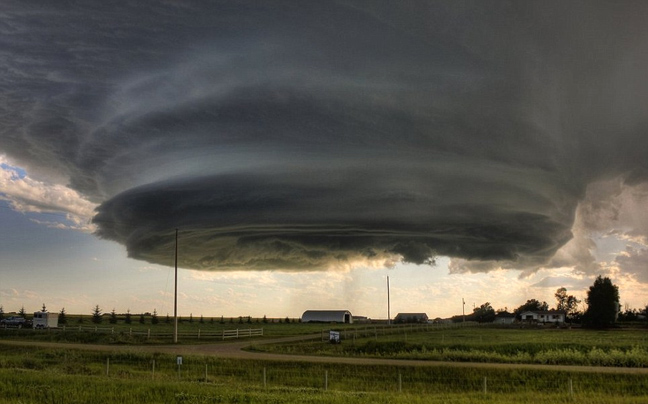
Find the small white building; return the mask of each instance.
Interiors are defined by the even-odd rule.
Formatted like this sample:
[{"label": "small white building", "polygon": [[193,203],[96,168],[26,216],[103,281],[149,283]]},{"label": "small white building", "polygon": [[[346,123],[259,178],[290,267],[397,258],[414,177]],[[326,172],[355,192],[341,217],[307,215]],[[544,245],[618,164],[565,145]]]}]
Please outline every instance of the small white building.
[{"label": "small white building", "polygon": [[516,318],[515,314],[506,312],[500,312],[495,315],[494,324],[512,324],[515,322],[515,318]]},{"label": "small white building", "polygon": [[301,322],[339,323],[353,323],[353,317],[351,313],[347,310],[306,310],[302,315]]},{"label": "small white building", "polygon": [[547,311],[527,311],[520,313],[520,317],[521,321],[533,322],[544,323],[564,323],[565,321],[566,314],[564,311],[552,310]]}]

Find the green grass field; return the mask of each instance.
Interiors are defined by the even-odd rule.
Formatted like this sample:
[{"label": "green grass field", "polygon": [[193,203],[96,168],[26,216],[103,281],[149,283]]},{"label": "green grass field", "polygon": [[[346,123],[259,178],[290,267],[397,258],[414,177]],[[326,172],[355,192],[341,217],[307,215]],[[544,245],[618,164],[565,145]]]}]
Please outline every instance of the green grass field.
[{"label": "green grass field", "polygon": [[372,337],[354,338],[352,333],[342,331],[343,342],[339,345],[323,344],[318,341],[306,341],[298,343],[253,346],[252,348],[269,352],[312,355],[373,357],[446,361],[509,363],[526,363],[570,365],[638,367],[648,367],[648,330],[644,328],[601,330],[539,328],[533,329],[491,327],[483,327],[435,329],[424,332],[409,332],[406,327],[397,333],[385,335],[378,333]]},{"label": "green grass field", "polygon": [[[176,356],[153,353],[118,353],[55,348],[17,347],[0,344],[0,401],[14,404],[41,403],[367,403],[613,403],[648,403],[648,378],[645,374],[588,372],[550,369],[456,367],[442,364],[424,367],[407,365],[407,359],[399,366],[335,364],[225,359],[206,356],[185,356],[181,367],[176,366]],[[405,327],[392,334],[375,331],[372,336],[353,338],[355,326],[340,328],[345,339],[339,346],[319,341],[269,345],[256,344],[254,348],[276,352],[389,358],[492,362],[527,362],[510,358],[538,358],[542,352],[555,352],[560,361],[530,362],[577,364],[576,356],[564,356],[566,350],[589,353],[594,350],[605,359],[617,351],[629,357],[636,356],[634,364],[608,363],[608,366],[645,367],[647,329],[625,329],[605,331],[553,329],[506,329],[491,327],[448,328],[417,332]],[[268,324],[272,336],[318,333],[327,326],[321,324]],[[22,330],[28,338],[43,338],[48,334]],[[182,329],[186,330],[199,324],[183,324]],[[3,338],[17,337],[22,334],[5,334]],[[444,356],[435,357],[431,351],[442,352]]]},{"label": "green grass field", "polygon": [[261,402],[284,403],[310,402],[314,403],[407,402],[435,402],[552,403],[559,402],[582,403],[645,403],[648,381],[645,375],[623,374],[599,374],[546,370],[456,368],[443,366],[424,367],[295,363],[268,361],[231,360],[196,356],[185,356],[179,372],[173,355],[130,353],[121,354],[63,349],[15,347],[0,345],[0,394],[4,403],[202,403]]}]

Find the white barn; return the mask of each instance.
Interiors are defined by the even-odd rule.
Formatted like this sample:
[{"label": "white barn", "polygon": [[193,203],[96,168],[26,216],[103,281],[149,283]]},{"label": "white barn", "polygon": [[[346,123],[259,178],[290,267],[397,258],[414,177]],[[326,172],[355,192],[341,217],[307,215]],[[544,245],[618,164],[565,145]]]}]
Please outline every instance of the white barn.
[{"label": "white barn", "polygon": [[334,323],[353,323],[353,318],[351,313],[347,310],[308,310],[303,313],[302,318],[302,322],[311,322]]}]

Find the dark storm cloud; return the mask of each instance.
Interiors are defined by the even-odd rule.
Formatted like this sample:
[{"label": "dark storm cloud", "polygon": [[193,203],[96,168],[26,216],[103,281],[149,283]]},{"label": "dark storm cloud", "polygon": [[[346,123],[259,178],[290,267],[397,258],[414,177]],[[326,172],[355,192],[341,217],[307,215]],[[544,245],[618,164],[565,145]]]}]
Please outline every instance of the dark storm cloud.
[{"label": "dark storm cloud", "polygon": [[645,181],[648,170],[645,107],[648,97],[648,83],[643,79],[648,63],[647,7],[633,3],[594,3],[423,2],[407,3],[350,2],[307,4],[296,2],[44,2],[37,7],[9,0],[0,12],[0,90],[0,149],[31,172],[54,181],[64,181],[100,205],[96,219],[99,236],[125,244],[132,257],[170,265],[174,228],[182,229],[182,266],[205,269],[318,269],[355,262],[431,262],[437,254],[477,261],[508,261],[522,267],[544,264],[570,239],[575,209],[588,184],[597,179],[625,175],[634,183]]}]

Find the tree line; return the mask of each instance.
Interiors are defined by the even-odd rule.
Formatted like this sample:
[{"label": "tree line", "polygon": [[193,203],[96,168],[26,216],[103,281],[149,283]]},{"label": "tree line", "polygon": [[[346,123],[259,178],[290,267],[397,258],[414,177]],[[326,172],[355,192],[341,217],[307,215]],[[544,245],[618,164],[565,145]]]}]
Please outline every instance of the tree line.
[{"label": "tree line", "polygon": [[[634,321],[638,320],[641,315],[648,316],[648,305],[642,311],[626,308],[626,312],[621,312],[619,303],[620,299],[618,287],[612,283],[611,278],[598,276],[588,290],[586,299],[587,307],[585,311],[578,310],[581,300],[567,293],[567,289],[563,287],[557,289],[554,295],[556,299],[555,310],[564,312],[568,322],[579,323],[590,328],[600,328],[612,326],[617,320]],[[482,322],[493,322],[498,314],[514,314],[519,318],[520,314],[527,311],[550,311],[548,302],[530,299],[518,307],[511,313],[505,308],[496,311],[488,301],[474,309],[472,314],[465,316],[467,320]],[[453,321],[463,321],[463,316],[454,316]]]}]

